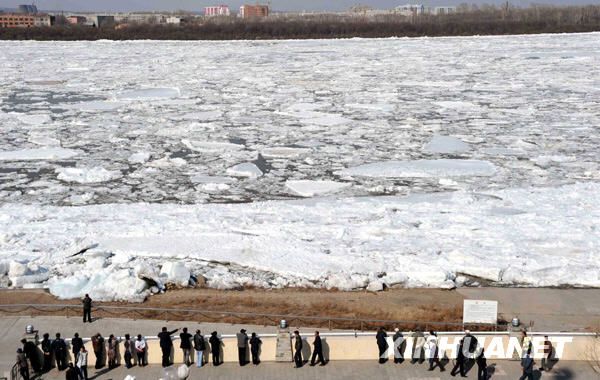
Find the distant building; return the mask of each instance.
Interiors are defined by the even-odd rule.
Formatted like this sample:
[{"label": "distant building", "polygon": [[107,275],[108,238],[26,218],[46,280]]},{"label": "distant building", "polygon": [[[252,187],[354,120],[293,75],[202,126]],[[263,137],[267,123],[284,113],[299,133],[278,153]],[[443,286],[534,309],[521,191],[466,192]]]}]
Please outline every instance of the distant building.
[{"label": "distant building", "polygon": [[96,27],[100,27],[111,26],[115,24],[115,17],[112,15],[95,15],[87,22],[91,21]]},{"label": "distant building", "polygon": [[184,20],[180,17],[175,16],[171,16],[167,18],[166,19],[166,23],[169,24],[178,25],[182,23],[183,21]]},{"label": "distant building", "polygon": [[216,6],[211,6],[205,7],[204,11],[204,15],[208,17],[223,16],[230,16],[230,10],[228,6],[226,5],[218,5]]},{"label": "distant building", "polygon": [[69,24],[80,25],[86,24],[87,19],[85,18],[87,17],[81,16],[72,15],[67,17],[66,18],[66,19]]},{"label": "distant building", "polygon": [[437,6],[439,7],[435,7],[431,8],[431,12],[429,13],[436,15],[440,15],[456,13],[457,8],[453,6]]},{"label": "distant building", "polygon": [[246,18],[267,17],[269,14],[269,5],[260,5],[241,5],[240,10],[239,16],[242,18]]},{"label": "distant building", "polygon": [[8,13],[4,14],[0,14],[0,27],[11,28],[22,28],[35,27],[52,26],[52,18],[50,15],[42,14],[34,14]]},{"label": "distant building", "polygon": [[401,14],[405,16],[415,16],[425,14],[426,10],[425,6],[420,4],[405,4],[407,5],[402,5],[395,8],[395,12]]},{"label": "distant building", "polygon": [[25,14],[37,14],[38,12],[37,7],[34,5],[25,5],[23,4],[18,6],[18,13]]}]

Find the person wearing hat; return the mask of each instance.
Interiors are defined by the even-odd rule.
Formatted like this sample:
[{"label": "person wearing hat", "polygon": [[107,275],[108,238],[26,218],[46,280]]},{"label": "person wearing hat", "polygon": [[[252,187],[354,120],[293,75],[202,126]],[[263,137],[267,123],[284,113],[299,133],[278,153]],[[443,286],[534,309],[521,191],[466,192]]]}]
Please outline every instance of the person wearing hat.
[{"label": "person wearing hat", "polygon": [[394,349],[394,363],[398,364],[402,363],[404,359],[403,356],[403,351],[404,337],[402,333],[399,328],[395,328],[394,331],[393,339],[395,351]]},{"label": "person wearing hat", "polygon": [[246,365],[247,352],[248,344],[249,339],[245,329],[241,329],[239,333],[236,334],[237,340],[238,353],[239,365],[242,366]]},{"label": "person wearing hat", "polygon": [[209,341],[211,348],[212,357],[213,365],[218,367],[221,363],[220,352],[221,341],[217,335],[217,331],[212,331],[210,339],[209,337]]},{"label": "person wearing hat", "polygon": [[19,370],[19,372],[23,380],[29,380],[29,370],[26,356],[22,349],[20,347],[17,351],[16,363]]}]

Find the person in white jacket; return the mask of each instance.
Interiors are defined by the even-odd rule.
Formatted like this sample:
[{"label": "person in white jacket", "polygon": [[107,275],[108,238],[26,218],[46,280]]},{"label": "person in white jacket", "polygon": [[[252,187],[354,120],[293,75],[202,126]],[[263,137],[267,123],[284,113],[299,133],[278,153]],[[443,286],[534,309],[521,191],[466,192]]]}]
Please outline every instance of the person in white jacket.
[{"label": "person in white jacket", "polygon": [[135,349],[137,358],[137,362],[138,366],[142,367],[147,365],[146,358],[146,348],[147,348],[145,339],[143,338],[141,334],[138,334],[137,338],[134,344]]},{"label": "person in white jacket", "polygon": [[434,364],[440,367],[441,372],[445,370],[441,365],[439,358],[438,347],[438,343],[437,334],[431,330],[426,340],[425,347],[425,355],[429,362],[429,371],[433,371],[435,367]]},{"label": "person in white jacket", "polygon": [[84,346],[82,346],[80,351],[77,356],[76,361],[76,366],[78,370],[79,374],[79,379],[82,380],[88,380],[87,364],[88,360],[88,353]]}]

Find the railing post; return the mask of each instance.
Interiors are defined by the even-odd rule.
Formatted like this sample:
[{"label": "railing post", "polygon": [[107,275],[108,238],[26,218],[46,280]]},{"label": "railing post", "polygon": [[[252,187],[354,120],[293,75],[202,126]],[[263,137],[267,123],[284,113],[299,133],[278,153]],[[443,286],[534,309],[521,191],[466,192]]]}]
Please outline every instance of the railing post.
[{"label": "railing post", "polygon": [[332,330],[332,324],[331,320],[328,320],[329,330]]}]

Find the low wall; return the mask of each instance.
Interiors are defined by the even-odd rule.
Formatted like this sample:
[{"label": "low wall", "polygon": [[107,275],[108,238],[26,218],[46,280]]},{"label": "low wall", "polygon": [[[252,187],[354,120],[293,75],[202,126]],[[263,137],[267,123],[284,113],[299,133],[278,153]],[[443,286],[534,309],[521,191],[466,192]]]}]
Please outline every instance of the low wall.
[{"label": "low wall", "polygon": [[[348,360],[377,360],[379,356],[374,333],[321,333],[324,355],[327,360],[339,361]],[[547,333],[553,344],[555,357],[560,360],[571,361],[598,361],[600,357],[600,337],[594,334]],[[508,333],[472,333],[486,350],[487,359],[503,360],[512,358],[515,350],[520,353],[520,343],[518,339],[509,337]],[[464,335],[460,333],[438,333],[439,348],[440,356],[452,359],[456,357],[456,349],[460,340]],[[222,358],[224,362],[238,362],[237,340],[235,336],[225,335],[220,337],[222,342]],[[260,356],[261,361],[275,361],[276,353],[276,334],[265,334],[260,336],[262,341]],[[147,360],[149,364],[160,364],[162,355],[158,340],[154,337],[147,337]],[[405,359],[410,359],[416,341],[410,337],[410,333],[404,333],[404,343],[400,346]],[[534,348],[533,353],[535,358],[543,358],[543,334],[530,334]],[[172,357],[175,364],[183,363],[182,351],[179,347],[179,339],[174,336]],[[309,359],[312,352],[312,345],[313,337],[308,335],[303,338],[303,355],[305,359]],[[90,366],[95,362],[95,358],[90,340],[85,338],[85,345],[89,353],[88,361]],[[389,347],[385,355],[390,359],[394,357],[394,343],[390,335],[388,339]],[[118,351],[119,363],[123,364],[123,345],[121,340]],[[205,353],[205,361],[210,361],[207,349]]]}]

